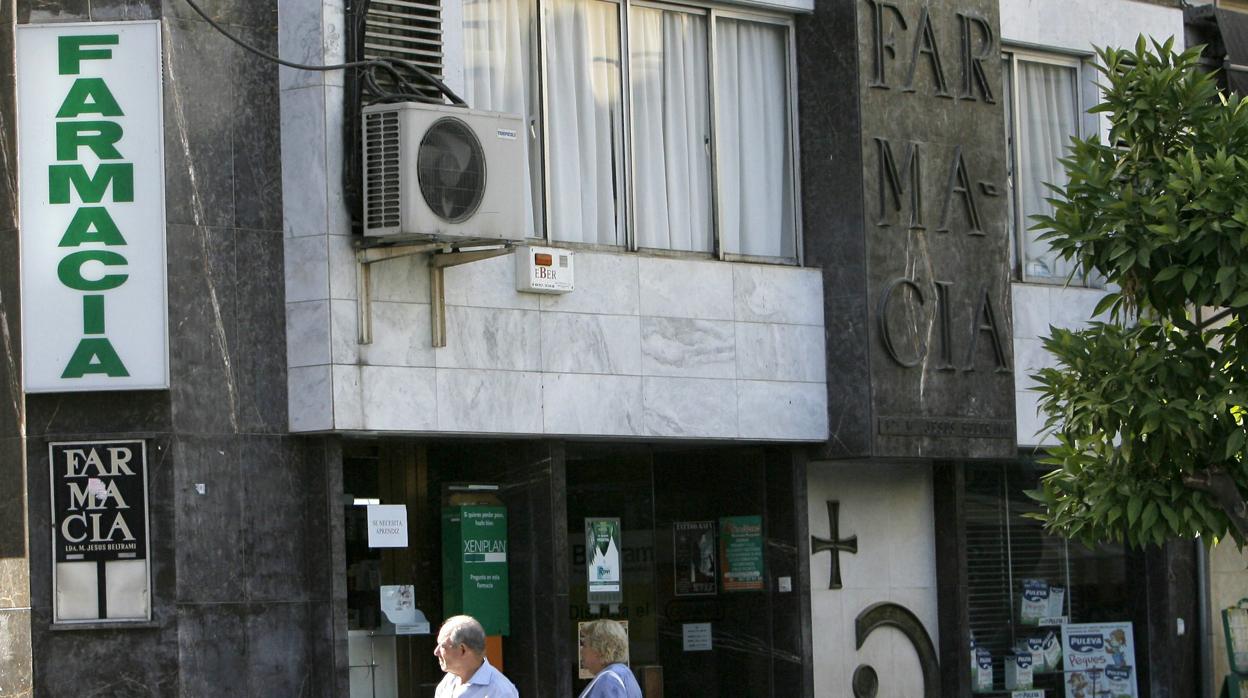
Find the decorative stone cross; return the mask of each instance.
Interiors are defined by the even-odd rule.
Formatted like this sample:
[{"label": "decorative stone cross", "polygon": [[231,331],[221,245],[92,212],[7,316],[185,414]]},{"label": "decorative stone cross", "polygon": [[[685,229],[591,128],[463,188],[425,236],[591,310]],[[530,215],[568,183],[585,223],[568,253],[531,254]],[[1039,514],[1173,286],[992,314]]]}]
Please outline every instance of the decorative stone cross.
[{"label": "decorative stone cross", "polygon": [[811,540],[812,555],[826,551],[831,552],[829,589],[838,589],[842,588],[839,559],[841,550],[855,555],[858,550],[857,535],[842,539],[838,538],[839,534],[839,501],[828,500],[827,504],[830,526],[830,534],[829,539],[820,538],[812,535]]}]

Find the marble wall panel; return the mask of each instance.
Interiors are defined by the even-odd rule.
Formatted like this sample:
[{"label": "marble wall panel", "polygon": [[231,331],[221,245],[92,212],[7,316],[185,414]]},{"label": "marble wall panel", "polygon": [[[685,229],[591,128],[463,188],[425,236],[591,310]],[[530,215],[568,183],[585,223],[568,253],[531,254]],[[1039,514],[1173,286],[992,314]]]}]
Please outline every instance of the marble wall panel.
[{"label": "marble wall panel", "polygon": [[[233,146],[234,224],[237,228],[282,231],[281,130],[275,107],[280,103],[276,63],[259,59],[238,47],[232,47],[230,82],[234,87],[234,114],[231,123],[231,134]],[[270,28],[260,29],[237,29],[241,39],[270,54],[277,54],[277,39]],[[248,4],[258,11],[273,10],[276,0],[262,0]]]},{"label": "marble wall panel", "polygon": [[1049,298],[1051,289],[1048,285],[1015,283],[1011,285],[1011,296],[1013,315],[1013,334],[1015,338],[1034,338],[1047,335],[1050,327]]},{"label": "marble wall panel", "polygon": [[[431,300],[429,287],[430,283],[429,276],[428,255],[414,255],[384,261],[370,265],[370,293],[374,301],[404,302],[429,304]],[[456,285],[462,298],[457,298],[456,305],[473,305],[473,303],[457,302],[468,297],[462,280]],[[450,272],[457,269],[467,269],[487,262],[480,262],[446,270],[446,279],[450,278]],[[450,302],[451,292],[449,281],[446,290],[447,301]]]},{"label": "marble wall panel", "polygon": [[823,383],[826,379],[824,328],[820,326],[789,325],[752,323],[736,323],[736,345],[737,377],[744,379],[813,382]]},{"label": "marble wall panel", "polygon": [[180,668],[180,696],[240,696],[251,695],[248,690],[248,666],[247,607],[241,603],[224,604],[181,604],[178,608],[178,660]]},{"label": "marble wall panel", "polygon": [[642,377],[636,376],[547,374],[542,377],[543,393],[543,425],[545,434],[588,435],[612,435],[637,436],[643,433]]},{"label": "marble wall panel", "polygon": [[[322,64],[325,59],[325,3],[310,3],[303,0],[278,0],[277,9],[280,20],[278,27],[278,45],[282,56],[292,62],[306,64]],[[325,84],[328,73],[320,71],[307,71],[286,67],[279,67],[279,82],[281,90]]]},{"label": "marble wall panel", "polygon": [[326,84],[325,89],[325,119],[327,134],[326,167],[329,174],[327,180],[328,216],[328,229],[330,233],[350,236],[352,232],[350,216],[346,202],[344,181],[341,174],[344,170],[344,151],[341,138],[345,116],[344,111],[344,89],[341,85],[341,71],[332,71],[326,82],[340,84]]},{"label": "marble wall panel", "polygon": [[281,141],[283,212],[284,230],[287,237],[322,236],[327,233],[329,214],[326,192],[330,175],[327,170],[326,123],[326,90],[321,85],[281,91]]},{"label": "marble wall panel", "polygon": [[161,17],[162,0],[90,0],[90,12],[92,21],[130,21],[156,19]]},{"label": "marble wall panel", "polygon": [[1017,443],[1021,446],[1057,444],[1056,438],[1045,428],[1045,417],[1038,411],[1038,404],[1039,394],[1033,391],[1015,391],[1017,433]]},{"label": "marble wall panel", "polygon": [[[477,262],[452,267],[445,269],[445,298],[448,305],[535,310],[539,308],[539,294],[517,292],[515,285],[515,262],[513,253]],[[578,272],[578,278],[584,278],[588,285],[597,285],[603,282],[595,277],[580,277]],[[575,256],[578,267],[582,256]],[[425,261],[429,257],[420,257]]]},{"label": "marble wall panel", "polygon": [[288,370],[288,418],[291,430],[295,432],[310,432],[330,429],[334,426],[333,403],[332,399],[333,391],[332,367],[325,365],[308,367],[293,367]]},{"label": "marble wall panel", "polygon": [[446,323],[447,341],[446,346],[434,350],[436,363],[439,368],[499,369],[513,371],[536,371],[541,369],[541,322],[538,311],[531,311],[447,306],[446,311]]},{"label": "marble wall panel", "polygon": [[734,318],[733,265],[712,261],[696,261],[638,256],[638,271],[640,290],[640,311],[642,315],[713,320],[730,320]]},{"label": "marble wall panel", "polygon": [[731,380],[664,377],[644,377],[643,382],[643,430],[647,436],[731,438],[737,436],[737,398],[735,382]]},{"label": "marble wall panel", "polygon": [[[432,346],[430,304],[373,302],[371,306],[372,318],[372,344],[359,345],[356,327],[356,306],[355,302],[335,301],[336,314],[340,304],[349,310],[351,323],[349,331],[335,323],[335,345],[354,344],[360,361],[366,365],[430,367],[435,366],[435,350]],[[448,322],[451,315],[448,309]]]},{"label": "marble wall panel", "polygon": [[327,243],[329,258],[330,298],[355,300],[358,296],[357,275],[358,266],[352,237],[347,229],[333,227],[332,214],[331,210],[331,222]]},{"label": "marble wall panel", "polygon": [[765,322],[823,326],[824,322],[822,277],[817,270],[773,266],[732,264],[735,320],[749,322]]},{"label": "marble wall panel", "polygon": [[[364,424],[363,409],[365,398],[362,392],[361,366],[352,366],[334,365],[332,369],[333,378],[332,388],[333,428],[341,430],[346,429],[362,429]],[[319,399],[323,400],[324,396],[320,394]]]},{"label": "marble wall panel", "polygon": [[310,696],[314,678],[319,674],[317,668],[312,666],[309,639],[312,635],[314,621],[307,603],[288,603],[284,604],[258,604],[251,606],[246,625],[248,674],[251,696]]},{"label": "marble wall panel", "polygon": [[741,381],[737,382],[738,396],[737,407],[740,417],[738,436],[742,438],[803,440],[810,441],[827,439],[827,388],[821,383],[787,383],[767,381]]},{"label": "marble wall panel", "polygon": [[305,537],[312,534],[306,527],[307,493],[322,489],[321,478],[307,477],[294,442],[287,437],[269,436],[241,436],[239,440],[239,459],[243,493],[243,546],[246,552],[246,598],[253,602],[286,602],[307,600],[310,583]]},{"label": "marble wall panel", "polygon": [[285,297],[287,302],[315,301],[327,299],[329,295],[329,258],[326,237],[309,235],[301,237],[287,237],[284,242]]},{"label": "marble wall panel", "polygon": [[236,284],[237,304],[236,337],[232,342],[239,397],[239,428],[244,431],[263,433],[281,433],[287,430],[285,338],[286,328],[286,307],[280,291],[283,287],[283,238],[275,231],[239,230],[236,236]]},{"label": "marble wall panel", "polygon": [[[213,20],[230,25],[267,29],[271,33],[277,26],[277,0],[196,0],[196,4]],[[166,16],[203,22],[201,16],[184,2],[170,2],[165,5]]]},{"label": "marble wall panel", "polygon": [[[176,548],[176,569],[177,599],[179,603],[215,602],[229,604],[245,597],[247,562],[244,549],[244,476],[241,468],[239,444],[234,437],[203,437],[182,434],[174,440],[174,494],[176,502],[174,525],[179,538]],[[202,494],[197,489],[201,484],[204,490]]]},{"label": "marble wall panel", "polygon": [[[4,88],[0,90],[0,165],[3,169],[0,173],[0,230],[6,237],[16,236],[18,220],[17,215],[18,191],[17,187],[18,167],[16,152],[17,134],[17,119],[14,63],[9,60],[0,61],[0,74],[6,78]],[[14,55],[15,45],[11,25],[0,25],[0,49],[5,51],[4,56]]]},{"label": "marble wall panel", "polygon": [[239,348],[236,344],[235,324],[238,316],[235,259],[235,236],[233,230],[179,225],[169,225],[169,260],[170,390],[175,428],[188,431],[221,433],[236,430],[239,424],[240,398],[237,370]]},{"label": "marble wall panel", "polygon": [[884,629],[873,632],[861,649],[856,649],[853,620],[866,608],[879,602],[898,602],[919,617],[934,643],[938,641],[936,580],[931,470],[922,464],[832,462],[824,461],[809,463],[807,499],[810,535],[826,539],[831,532],[827,501],[839,501],[838,537],[858,536],[858,553],[838,553],[843,589],[828,589],[832,553],[818,553],[811,558],[811,597],[815,695],[840,695],[849,693],[854,669],[861,664],[870,664],[880,676],[880,695],[914,696],[919,665],[906,637],[894,630]]},{"label": "marble wall panel", "polygon": [[[177,633],[172,624],[148,629],[100,630],[92,632],[40,631],[48,619],[37,611],[32,614],[34,669],[34,685],[39,696],[60,696],[83,695],[85,686],[99,696],[178,696],[179,675]],[[41,661],[43,657],[58,657],[60,661]],[[134,658],[124,662],[120,658]]]},{"label": "marble wall panel", "polygon": [[165,78],[164,95],[166,214],[169,223],[202,226],[230,226],[235,219],[233,170],[219,165],[233,161],[232,121],[235,117],[234,88],[222,80],[222,76],[230,75],[232,43],[205,23],[165,19]]},{"label": "marble wall panel", "polygon": [[366,430],[393,431],[435,431],[437,427],[437,396],[435,370],[431,368],[417,368],[378,366],[363,366],[360,371],[363,394],[369,396],[363,405],[363,425]]},{"label": "marble wall panel", "polygon": [[4,609],[0,611],[0,660],[2,660],[0,675],[0,696],[19,698],[26,698],[33,695],[33,673],[31,664],[32,648],[31,625],[31,612],[27,609],[14,610]]},{"label": "marble wall panel", "polygon": [[323,301],[286,303],[287,366],[294,367],[324,365],[330,363],[330,315],[329,302]]},{"label": "marble wall panel", "polygon": [[639,375],[641,371],[641,319],[636,316],[598,315],[570,313],[541,313],[541,333],[542,371],[549,373],[590,373],[624,375]]},{"label": "marble wall panel", "polygon": [[24,444],[20,437],[0,438],[0,482],[6,483],[0,490],[0,608],[24,607],[28,605],[28,584],[26,580],[25,563],[27,546],[26,511],[26,484]]},{"label": "marble wall panel", "polygon": [[[360,362],[362,354],[370,346],[359,344],[359,321],[356,301],[346,300],[330,300],[331,324],[329,329],[331,358],[333,364],[356,364]],[[396,346],[401,339],[395,329],[390,327],[380,327],[374,324],[374,344],[378,344],[378,338],[383,339],[382,343],[391,349],[382,351],[383,355],[392,355],[400,349]],[[373,320],[377,320],[377,304],[373,304],[372,309],[374,313]]]},{"label": "marble wall panel", "polygon": [[643,257],[635,255],[596,253],[579,253],[574,256],[576,290],[570,293],[555,295],[543,295],[539,297],[540,308],[544,311],[630,315],[639,314],[639,265]]},{"label": "marble wall panel", "polygon": [[541,374],[532,372],[440,369],[437,373],[438,430],[446,432],[475,432],[533,434],[540,433],[542,428],[542,389]]},{"label": "marble wall panel", "polygon": [[682,318],[643,317],[641,321],[642,347],[642,370],[645,375],[670,376],[693,378],[734,378],[736,374],[736,341],[734,323],[727,321],[695,320]]},{"label": "marble wall panel", "polygon": [[17,4],[17,10],[16,19],[19,24],[32,23],[59,22],[78,22],[90,20],[90,0],[28,0],[30,1]]}]

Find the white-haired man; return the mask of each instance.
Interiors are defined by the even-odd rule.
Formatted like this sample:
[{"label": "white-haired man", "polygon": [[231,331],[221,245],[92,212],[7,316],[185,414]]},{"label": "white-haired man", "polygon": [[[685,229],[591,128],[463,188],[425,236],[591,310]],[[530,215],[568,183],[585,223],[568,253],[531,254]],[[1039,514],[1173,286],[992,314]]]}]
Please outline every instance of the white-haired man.
[{"label": "white-haired man", "polygon": [[439,632],[434,653],[446,675],[436,689],[435,698],[518,698],[518,693],[514,685],[500,672],[491,666],[485,656],[486,635],[480,623],[470,616],[462,615],[449,618],[443,624]]}]

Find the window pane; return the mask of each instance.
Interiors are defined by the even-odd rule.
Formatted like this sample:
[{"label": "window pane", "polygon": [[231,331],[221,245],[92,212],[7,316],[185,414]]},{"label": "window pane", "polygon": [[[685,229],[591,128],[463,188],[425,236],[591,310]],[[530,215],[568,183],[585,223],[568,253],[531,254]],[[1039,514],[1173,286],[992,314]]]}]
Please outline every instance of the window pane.
[{"label": "window pane", "polygon": [[726,253],[795,258],[794,198],[787,70],[787,27],[741,20],[721,18],[716,23],[716,106],[717,112],[716,159],[721,246]]},{"label": "window pane", "polygon": [[[1016,180],[1017,200],[1023,229],[1032,227],[1031,216],[1050,213],[1052,208],[1046,200],[1052,195],[1045,183],[1063,187],[1067,181],[1064,169],[1058,159],[1064,156],[1072,136],[1077,134],[1078,112],[1076,71],[1074,67],[1019,60],[1015,83],[1019,112],[1016,117],[1019,160]],[[1072,270],[1072,263],[1061,260],[1049,250],[1049,243],[1036,240],[1041,231],[1025,231],[1022,255],[1023,277],[1065,279]]]},{"label": "window pane", "polygon": [[[473,109],[524,115],[527,124],[536,124],[538,111],[536,81],[533,77],[533,38],[534,6],[532,0],[464,0],[464,61],[465,99]],[[540,183],[540,146],[536,139],[537,128],[531,128],[525,141],[526,155],[530,167],[525,173],[525,187],[531,194],[526,199],[527,237],[535,237],[540,229],[541,192]]]},{"label": "window pane", "polygon": [[616,245],[623,244],[620,219],[623,173],[623,125],[618,5],[596,0],[554,0],[550,4],[549,36],[547,41],[549,114],[548,120],[551,239]]},{"label": "window pane", "polygon": [[710,190],[710,116],[708,99],[707,18],[695,14],[639,7],[632,8],[630,28],[630,74],[633,102],[633,138],[635,198],[635,230],[639,247],[709,252],[713,250]]}]

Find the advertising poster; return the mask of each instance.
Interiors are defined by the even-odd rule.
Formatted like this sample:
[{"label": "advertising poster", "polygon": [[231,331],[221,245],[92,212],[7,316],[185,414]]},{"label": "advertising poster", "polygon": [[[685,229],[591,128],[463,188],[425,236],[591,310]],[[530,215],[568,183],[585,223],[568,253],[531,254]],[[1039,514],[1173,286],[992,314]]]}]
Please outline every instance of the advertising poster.
[{"label": "advertising poster", "polygon": [[1062,636],[1065,676],[1065,698],[1138,698],[1132,624],[1128,622],[1067,624],[1062,626]]},{"label": "advertising poster", "polygon": [[150,618],[150,578],[148,566],[148,514],[145,441],[63,442],[49,444],[54,568],[54,617],[56,622],[112,620],[146,620]]},{"label": "advertising poster", "polygon": [[762,532],[762,516],[747,516],[725,517],[719,518],[719,555],[722,567],[722,587],[725,592],[744,591],[756,591],[764,589],[764,544]]},{"label": "advertising poster", "polygon": [[617,604],[623,601],[621,553],[622,541],[620,518],[585,518],[586,549],[587,601],[591,604]]},{"label": "advertising poster", "polygon": [[675,580],[675,596],[713,595],[717,593],[717,570],[715,528],[715,521],[673,522],[673,549]]},{"label": "advertising poster", "polygon": [[507,510],[500,506],[465,506],[443,508],[443,610],[445,616],[464,614],[472,615],[481,623],[488,635],[509,635],[509,615]]}]

